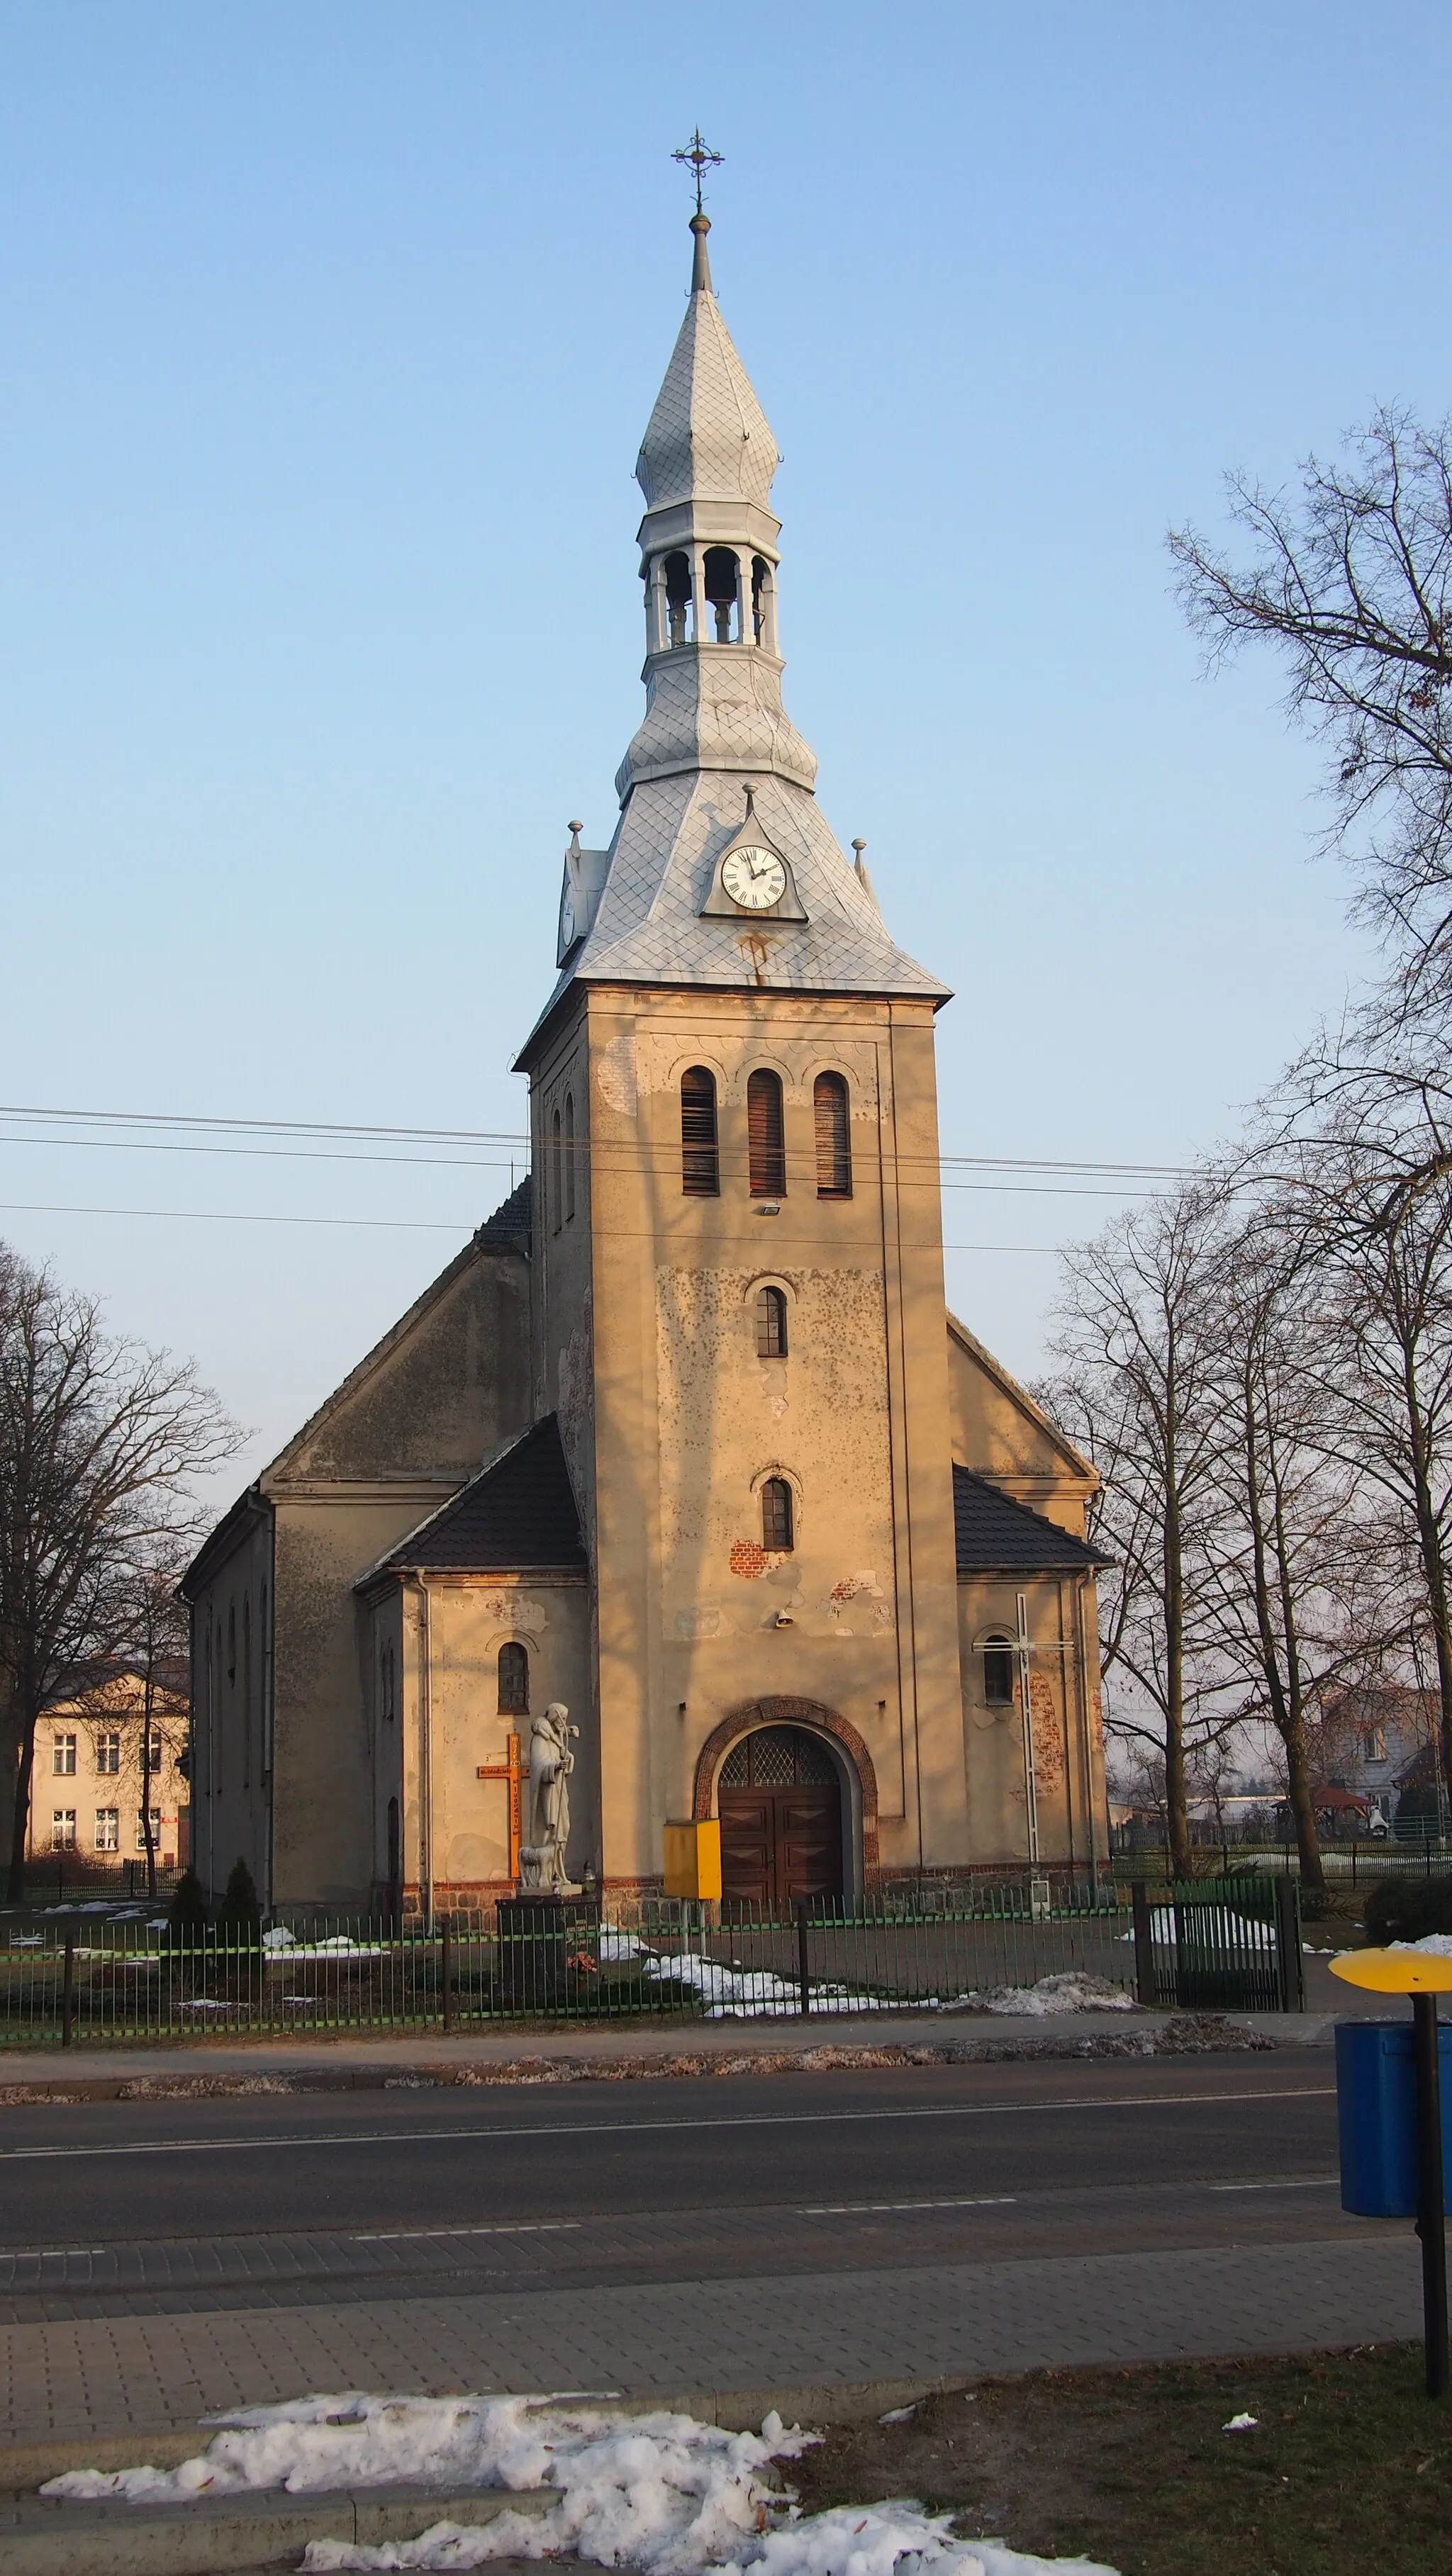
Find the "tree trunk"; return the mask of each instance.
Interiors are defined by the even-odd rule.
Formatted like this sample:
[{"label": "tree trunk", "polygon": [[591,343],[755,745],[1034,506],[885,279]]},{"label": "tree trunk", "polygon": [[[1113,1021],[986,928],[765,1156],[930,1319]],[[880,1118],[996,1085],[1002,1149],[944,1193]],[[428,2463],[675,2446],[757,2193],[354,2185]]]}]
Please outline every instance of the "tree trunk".
[{"label": "tree trunk", "polygon": [[15,1773],[14,1799],[7,1879],[7,1902],[14,1905],[23,1902],[25,1891],[25,1850],[29,1820],[34,1758],[35,1716],[31,1715],[24,1723],[20,1734],[19,1755]]}]

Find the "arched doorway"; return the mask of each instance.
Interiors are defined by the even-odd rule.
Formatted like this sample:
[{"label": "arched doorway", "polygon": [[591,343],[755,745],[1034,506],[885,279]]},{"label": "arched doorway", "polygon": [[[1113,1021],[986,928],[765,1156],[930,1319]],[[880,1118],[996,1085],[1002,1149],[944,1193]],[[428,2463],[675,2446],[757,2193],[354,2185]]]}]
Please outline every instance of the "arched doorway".
[{"label": "arched doorway", "polygon": [[717,1798],[721,1835],[723,1899],[775,1908],[805,1897],[840,1896],[843,1891],[842,1792],[836,1762],[823,1739],[799,1727],[767,1724],[743,1736],[729,1750],[718,1777]]}]

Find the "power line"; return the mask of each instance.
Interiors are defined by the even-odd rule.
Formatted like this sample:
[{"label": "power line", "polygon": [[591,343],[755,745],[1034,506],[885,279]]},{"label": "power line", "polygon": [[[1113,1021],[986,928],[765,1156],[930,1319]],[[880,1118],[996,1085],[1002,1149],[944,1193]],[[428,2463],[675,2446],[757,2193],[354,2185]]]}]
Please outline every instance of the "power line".
[{"label": "power line", "polygon": [[[444,1232],[468,1237],[479,1229],[472,1221],[444,1222],[281,1214],[244,1211],[127,1208],[111,1206],[50,1203],[0,1202],[0,1213],[19,1212],[86,1215],[167,1221],[196,1221]],[[944,1244],[940,1247],[944,1252],[1057,1255],[1059,1246],[1039,1244]],[[815,1242],[815,1238],[775,1235],[771,1239],[776,1243]],[[934,1249],[933,1244],[902,1246],[908,1252]],[[624,1234],[622,1229],[602,1229],[617,1238]],[[870,1241],[847,1248],[874,1249]],[[643,1233],[637,1240],[654,1239]]]}]

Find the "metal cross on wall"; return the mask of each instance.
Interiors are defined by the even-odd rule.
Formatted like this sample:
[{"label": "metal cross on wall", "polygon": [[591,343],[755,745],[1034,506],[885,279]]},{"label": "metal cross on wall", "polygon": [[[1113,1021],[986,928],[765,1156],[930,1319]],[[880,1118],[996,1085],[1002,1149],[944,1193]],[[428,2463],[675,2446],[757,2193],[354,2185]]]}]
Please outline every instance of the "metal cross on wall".
[{"label": "metal cross on wall", "polygon": [[688,146],[673,152],[672,157],[677,163],[692,166],[696,195],[696,211],[699,216],[703,212],[702,193],[703,170],[707,167],[721,166],[724,156],[707,146],[697,126]]},{"label": "metal cross on wall", "polygon": [[477,1766],[476,1777],[480,1780],[502,1779],[508,1783],[508,1868],[510,1879],[517,1884],[519,1876],[519,1854],[522,1837],[522,1813],[521,1784],[525,1767],[521,1762],[520,1737],[512,1732],[507,1735],[505,1753],[503,1759]]}]

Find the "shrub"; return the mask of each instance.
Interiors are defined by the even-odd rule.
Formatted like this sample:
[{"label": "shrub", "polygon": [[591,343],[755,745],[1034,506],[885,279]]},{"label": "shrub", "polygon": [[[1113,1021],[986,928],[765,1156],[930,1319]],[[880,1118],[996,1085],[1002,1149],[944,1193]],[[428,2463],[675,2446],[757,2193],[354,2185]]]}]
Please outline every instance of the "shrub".
[{"label": "shrub", "polygon": [[1387,1877],[1377,1880],[1366,1895],[1363,1918],[1368,1938],[1373,1945],[1415,1940],[1433,1933],[1452,1933],[1452,1874],[1432,1877]]},{"label": "shrub", "polygon": [[217,1917],[218,1932],[225,1938],[240,1943],[254,1942],[259,1934],[261,1918],[259,1899],[251,1873],[244,1859],[239,1857],[233,1865]]},{"label": "shrub", "polygon": [[205,1893],[195,1869],[189,1866],[182,1874],[174,1890],[169,1911],[168,1941],[172,1947],[184,1947],[199,1939],[207,1928],[209,1917]]}]

